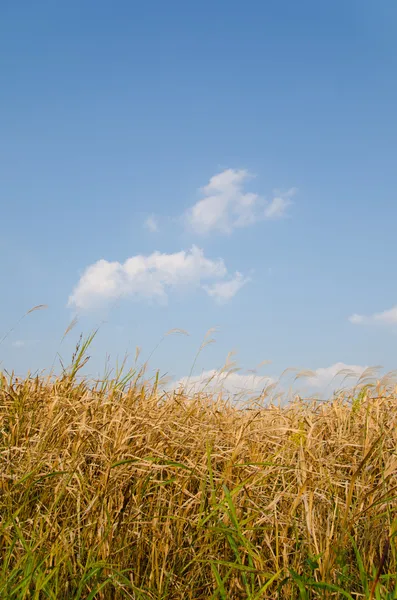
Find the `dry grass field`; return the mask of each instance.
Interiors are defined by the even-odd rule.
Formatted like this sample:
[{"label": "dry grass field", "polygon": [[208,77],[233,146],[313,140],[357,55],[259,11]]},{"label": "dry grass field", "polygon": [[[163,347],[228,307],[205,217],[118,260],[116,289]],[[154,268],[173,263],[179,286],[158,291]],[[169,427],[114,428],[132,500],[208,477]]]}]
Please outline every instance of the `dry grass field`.
[{"label": "dry grass field", "polygon": [[0,599],[200,599],[272,599],[359,598],[385,600],[397,597],[397,572],[395,534],[397,523],[397,393],[394,384],[384,380],[321,402],[297,398],[285,405],[255,403],[243,408],[214,393],[189,395],[182,392],[163,393],[158,381],[145,382],[144,372],[128,374],[93,383],[79,377],[89,339],[76,352],[72,365],[59,378],[31,377],[22,380],[6,373],[0,374]]}]

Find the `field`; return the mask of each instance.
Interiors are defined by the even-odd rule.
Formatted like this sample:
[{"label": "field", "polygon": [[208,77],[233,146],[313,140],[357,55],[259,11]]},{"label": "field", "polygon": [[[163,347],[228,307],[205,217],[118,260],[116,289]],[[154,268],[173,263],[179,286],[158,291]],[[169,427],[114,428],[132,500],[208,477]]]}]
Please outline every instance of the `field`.
[{"label": "field", "polygon": [[31,377],[21,380],[7,373],[0,374],[0,599],[196,599],[203,598],[234,599],[397,598],[396,527],[397,455],[397,391],[388,379],[336,396],[325,402],[297,398],[283,406],[265,400],[241,409],[218,394],[164,393],[157,379],[147,382],[143,371],[126,373],[94,383],[79,377],[88,343],[80,345],[71,366],[58,378]]}]

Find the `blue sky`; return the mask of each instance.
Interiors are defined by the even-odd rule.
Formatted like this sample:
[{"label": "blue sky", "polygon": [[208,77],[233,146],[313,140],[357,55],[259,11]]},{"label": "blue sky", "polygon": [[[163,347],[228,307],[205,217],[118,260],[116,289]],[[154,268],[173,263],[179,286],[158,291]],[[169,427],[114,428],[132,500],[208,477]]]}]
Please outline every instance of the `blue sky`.
[{"label": "blue sky", "polygon": [[155,2],[24,2],[3,2],[0,9],[0,68],[1,85],[0,188],[2,227],[0,258],[3,285],[0,300],[0,331],[5,333],[30,307],[44,302],[49,307],[24,319],[0,346],[1,367],[19,372],[50,368],[67,323],[78,313],[79,324],[62,345],[61,354],[67,363],[78,335],[104,321],[92,350],[91,371],[102,371],[107,354],[113,361],[140,346],[145,359],[167,330],[186,329],[191,336],[168,336],[156,351],[151,364],[176,378],[187,375],[206,330],[217,326],[216,343],[207,347],[197,362],[196,373],[220,368],[230,350],[237,350],[237,361],[244,371],[267,359],[273,362],[261,372],[275,377],[287,366],[332,370],[334,364],[395,367],[397,295],[394,272],[396,256],[397,120],[397,6],[394,0],[320,3],[313,0],[293,1]]}]

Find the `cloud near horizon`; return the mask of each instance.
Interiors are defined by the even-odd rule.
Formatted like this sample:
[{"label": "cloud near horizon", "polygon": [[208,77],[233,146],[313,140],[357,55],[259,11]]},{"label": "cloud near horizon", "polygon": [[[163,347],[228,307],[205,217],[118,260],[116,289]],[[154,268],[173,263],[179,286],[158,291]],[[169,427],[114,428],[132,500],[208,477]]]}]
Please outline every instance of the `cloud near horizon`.
[{"label": "cloud near horizon", "polygon": [[155,216],[153,215],[149,215],[151,216],[148,216],[144,223],[145,228],[151,232],[151,233],[155,233],[159,232],[159,227],[158,222]]},{"label": "cloud near horizon", "polygon": [[23,340],[19,339],[12,342],[12,346],[15,348],[26,348],[30,346],[34,345],[38,343],[38,340]]},{"label": "cloud near horizon", "polygon": [[311,375],[304,379],[309,386],[318,390],[325,389],[332,384],[336,386],[342,382],[346,378],[354,378],[358,379],[364,372],[367,368],[366,366],[356,365],[348,365],[342,362],[338,362],[328,367],[320,368],[313,371]]},{"label": "cloud near horizon", "polygon": [[138,299],[155,300],[162,302],[167,301],[169,292],[178,289],[202,289],[216,301],[221,303],[231,299],[247,281],[240,273],[230,276],[223,259],[214,260],[206,258],[202,249],[194,246],[188,251],[182,251],[171,254],[156,252],[146,256],[138,255],[128,258],[123,264],[116,261],[112,262],[102,259],[86,268],[68,300],[68,306],[76,309],[87,310],[112,300],[122,297],[133,297]]},{"label": "cloud near horizon", "polygon": [[230,234],[234,229],[246,227],[262,220],[278,219],[286,215],[287,210],[291,203],[291,198],[297,192],[297,188],[290,188],[285,194],[277,190],[271,201],[265,201],[262,197],[255,193],[245,191],[244,186],[253,177],[246,169],[227,169],[211,177],[207,185],[201,189],[204,197],[192,206],[184,215],[185,225],[198,234],[206,234],[212,231],[218,231],[225,234]]},{"label": "cloud near horizon", "polygon": [[392,307],[392,308],[379,313],[375,313],[372,315],[366,315],[354,314],[349,317],[349,321],[353,324],[359,325],[369,323],[379,323],[387,325],[392,325],[397,324],[397,306]]},{"label": "cloud near horizon", "polygon": [[204,371],[199,376],[183,377],[173,383],[171,387],[176,390],[181,388],[190,393],[223,391],[231,395],[246,395],[259,394],[267,387],[273,384],[276,380],[268,376],[260,376],[256,374],[244,374],[213,369]]},{"label": "cloud near horizon", "polygon": [[236,396],[245,397],[259,396],[268,386],[275,386],[277,395],[287,393],[287,388],[292,389],[294,393],[298,393],[298,389],[303,389],[304,393],[331,394],[342,387],[352,387],[348,384],[355,385],[368,367],[357,365],[349,365],[342,362],[338,362],[328,367],[324,367],[311,371],[306,371],[306,376],[300,378],[292,384],[283,384],[282,377],[262,376],[252,373],[247,374],[216,369],[203,371],[200,375],[181,378],[171,384],[171,389],[177,390],[182,388],[188,393],[206,392],[211,393],[221,391],[232,397]]}]

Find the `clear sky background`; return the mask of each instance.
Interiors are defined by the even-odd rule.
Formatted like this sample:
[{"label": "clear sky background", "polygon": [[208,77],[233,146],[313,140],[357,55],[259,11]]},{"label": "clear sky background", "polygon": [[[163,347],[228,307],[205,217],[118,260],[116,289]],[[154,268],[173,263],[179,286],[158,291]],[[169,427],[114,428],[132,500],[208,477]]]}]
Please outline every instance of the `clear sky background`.
[{"label": "clear sky background", "polygon": [[61,355],[68,363],[79,332],[87,333],[105,319],[92,349],[91,372],[102,372],[107,354],[113,362],[140,345],[144,360],[169,328],[184,328],[191,336],[169,336],[155,352],[151,364],[177,379],[187,375],[206,330],[217,325],[216,344],[207,347],[197,362],[195,374],[220,368],[230,350],[235,350],[243,372],[268,358],[273,363],[260,372],[276,377],[291,365],[316,370],[324,381],[338,363],[353,366],[383,365],[387,371],[396,367],[397,293],[395,276],[397,241],[397,3],[393,0],[320,2],[312,0],[190,1],[4,1],[0,5],[0,139],[1,265],[0,332],[6,333],[31,306],[46,303],[49,309],[30,314],[0,345],[1,367],[19,372],[50,368],[66,326],[77,313],[80,322],[62,345]]}]

